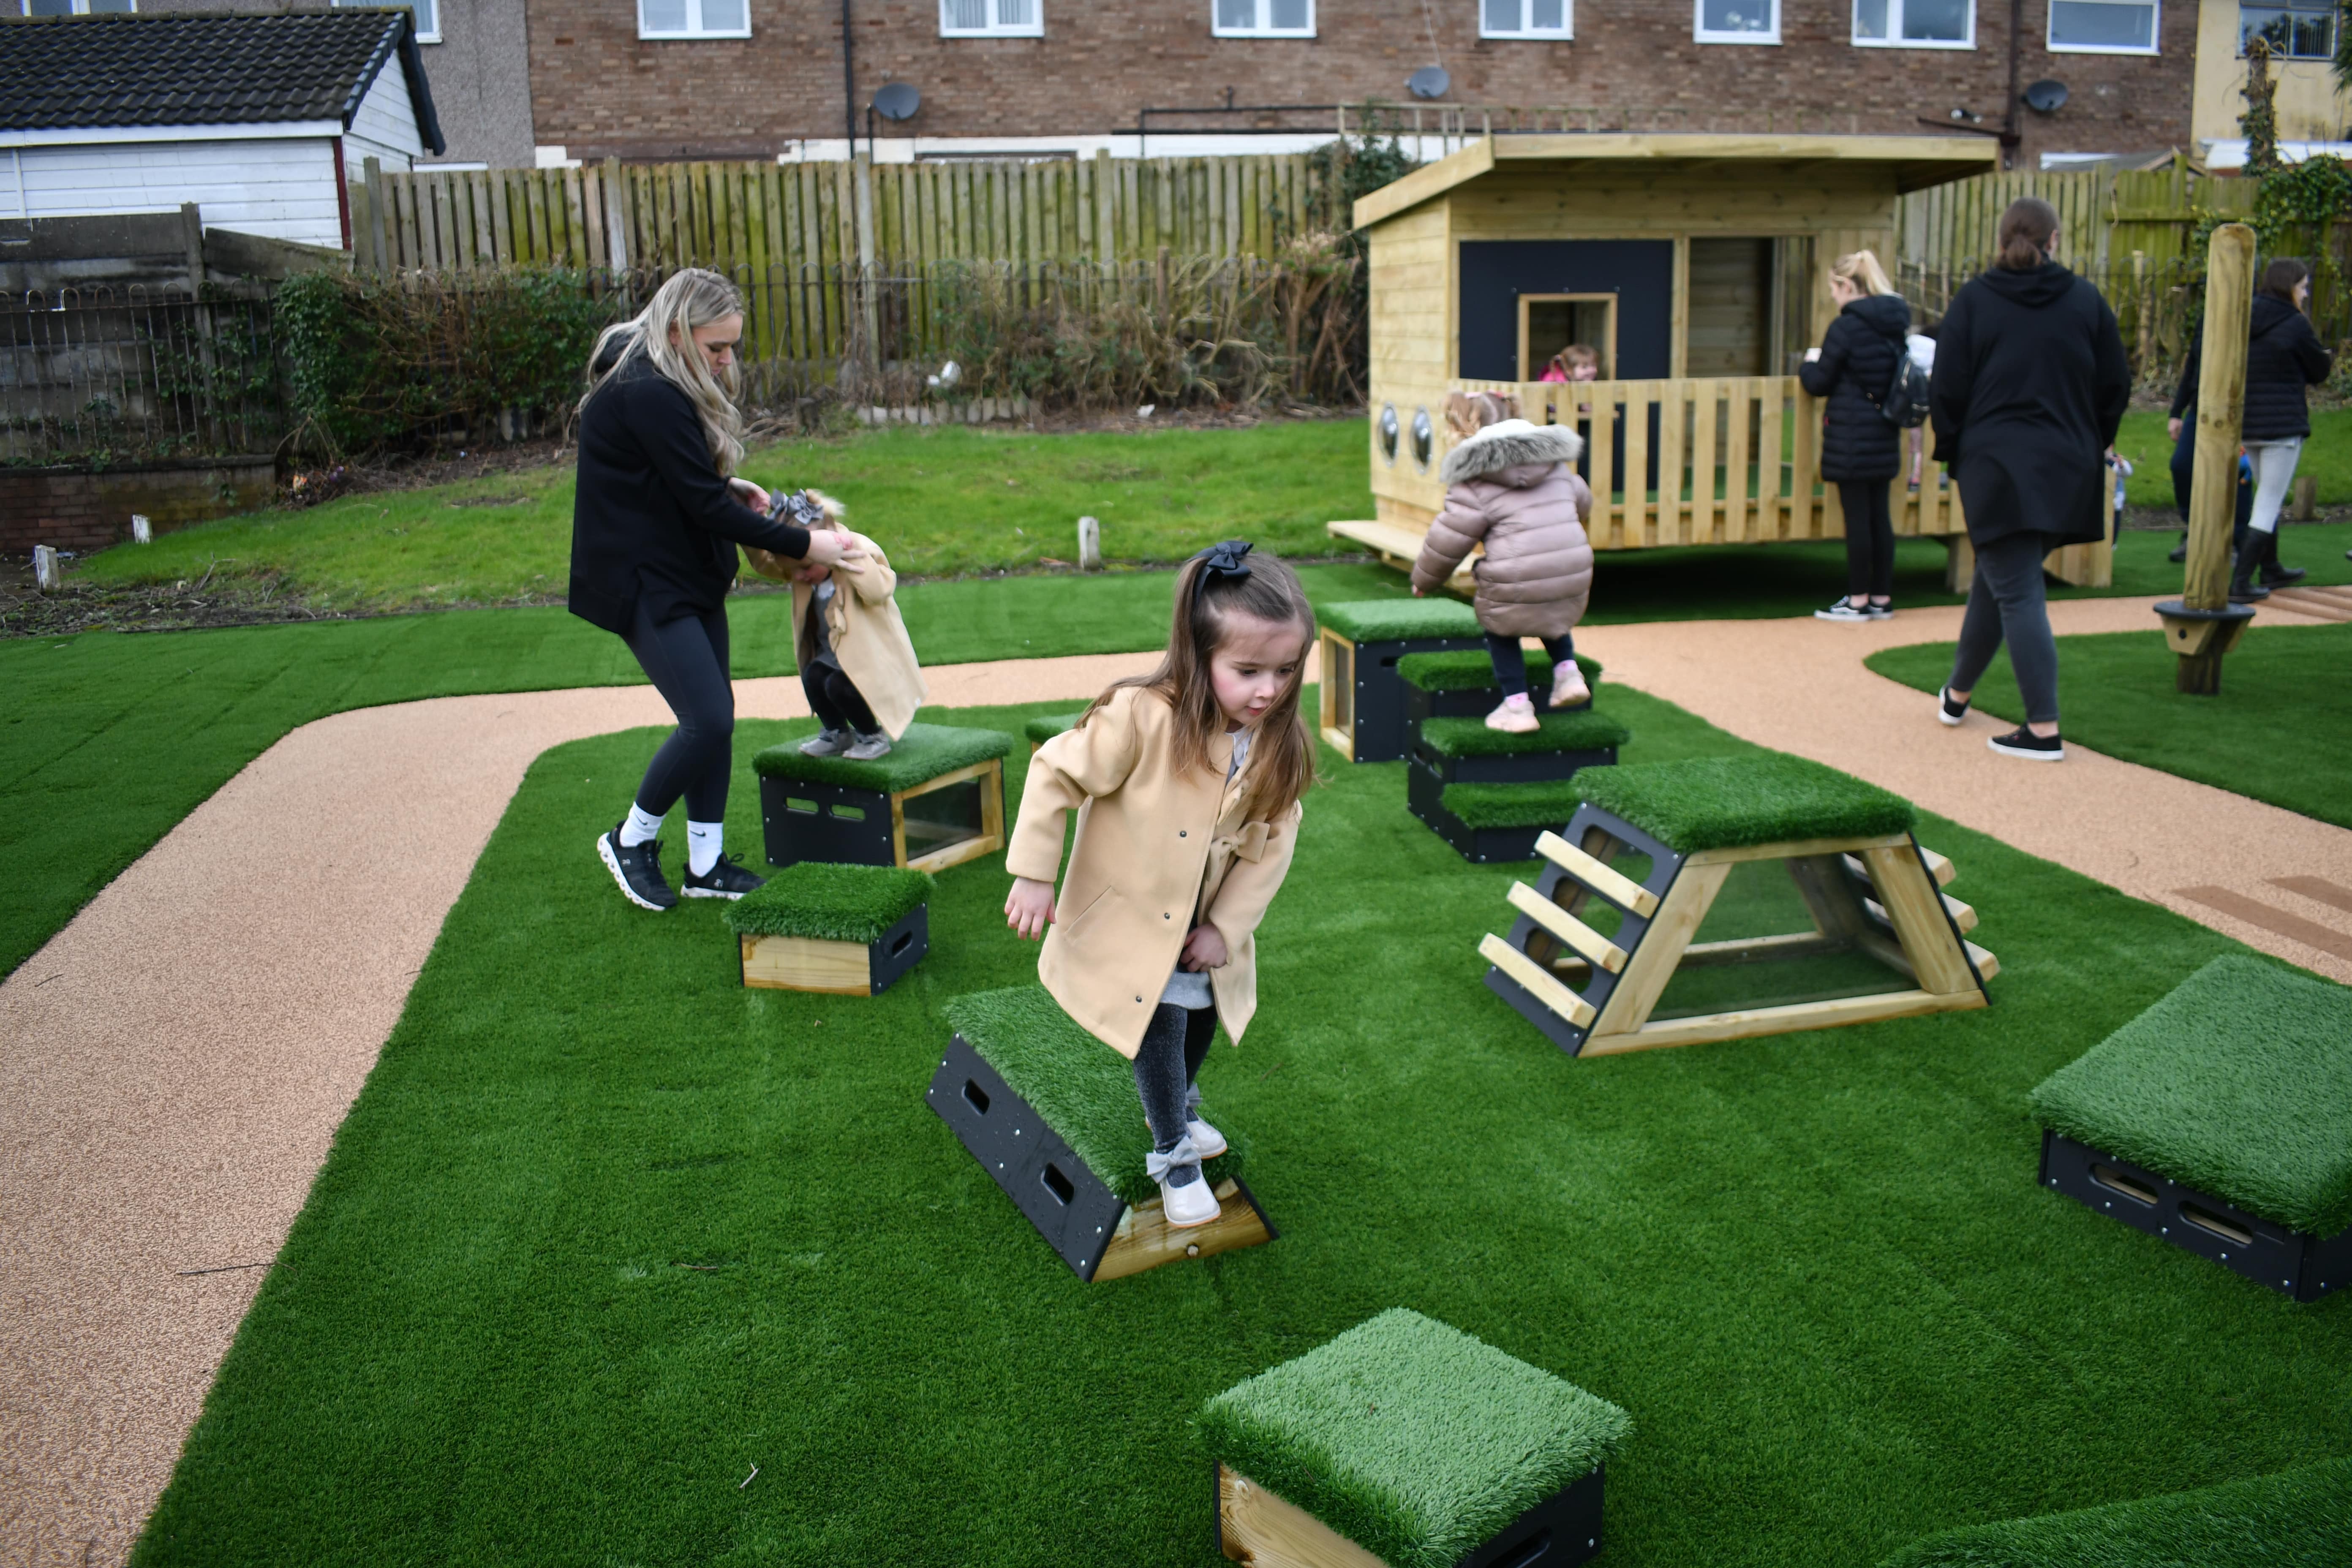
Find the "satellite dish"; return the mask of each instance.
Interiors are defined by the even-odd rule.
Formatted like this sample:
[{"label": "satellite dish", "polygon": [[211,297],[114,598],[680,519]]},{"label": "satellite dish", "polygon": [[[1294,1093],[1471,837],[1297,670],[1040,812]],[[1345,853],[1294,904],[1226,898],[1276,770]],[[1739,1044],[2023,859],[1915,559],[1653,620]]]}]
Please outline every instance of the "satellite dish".
[{"label": "satellite dish", "polygon": [[2023,94],[2023,101],[2035,111],[2046,114],[2054,112],[2065,104],[2069,97],[2069,90],[2063,83],[2053,79],[2044,79],[2031,83]]},{"label": "satellite dish", "polygon": [[1450,76],[1442,67],[1433,65],[1417,69],[1410,78],[1407,84],[1408,89],[1412,97],[1423,100],[1434,100],[1442,98],[1450,90]]},{"label": "satellite dish", "polygon": [[872,107],[882,118],[896,122],[911,119],[920,108],[921,100],[919,91],[909,83],[897,82],[884,86],[875,95]]}]

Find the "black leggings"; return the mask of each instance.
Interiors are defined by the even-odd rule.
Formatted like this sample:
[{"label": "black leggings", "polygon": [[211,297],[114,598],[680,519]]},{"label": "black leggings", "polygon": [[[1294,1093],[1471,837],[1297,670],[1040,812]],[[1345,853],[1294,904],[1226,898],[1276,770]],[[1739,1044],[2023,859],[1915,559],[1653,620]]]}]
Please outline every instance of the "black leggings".
[{"label": "black leggings", "polygon": [[[1505,637],[1488,633],[1484,638],[1500,687],[1507,696],[1527,694],[1528,688],[1524,654],[1517,636]],[[1545,650],[1554,662],[1555,669],[1573,658],[1572,635],[1563,634],[1557,637],[1541,639]]]},{"label": "black leggings", "polygon": [[868,735],[877,732],[879,727],[868,705],[845,672],[835,666],[814,663],[802,668],[801,679],[806,699],[825,730],[847,730]]},{"label": "black leggings", "polygon": [[1134,1072],[1139,1098],[1158,1152],[1164,1153],[1173,1149],[1184,1134],[1189,1117],[1188,1092],[1213,1041],[1217,1016],[1213,1006],[1190,1010],[1163,1002],[1156,1006],[1134,1061]]},{"label": "black leggings", "polygon": [[1890,481],[1840,481],[1838,486],[1843,510],[1848,574],[1848,597],[1891,598],[1894,564],[1894,539],[1889,503]]},{"label": "black leggings", "polygon": [[678,721],[678,727],[656,752],[638,789],[635,803],[650,816],[662,816],[683,795],[691,822],[722,822],[729,791],[734,707],[730,671],[729,626],[724,608],[687,615],[656,626],[652,624],[642,597],[625,642]]}]

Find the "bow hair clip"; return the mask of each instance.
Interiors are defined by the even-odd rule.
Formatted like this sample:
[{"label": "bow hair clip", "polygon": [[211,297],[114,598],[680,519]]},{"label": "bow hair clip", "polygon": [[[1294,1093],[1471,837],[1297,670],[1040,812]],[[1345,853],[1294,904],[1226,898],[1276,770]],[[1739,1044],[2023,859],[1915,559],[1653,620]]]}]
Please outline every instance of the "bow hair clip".
[{"label": "bow hair clip", "polygon": [[1249,541],[1232,540],[1220,542],[1200,552],[1195,558],[1204,563],[1195,580],[1194,594],[1196,598],[1207,583],[1215,578],[1245,579],[1252,574],[1246,558],[1254,547]]}]

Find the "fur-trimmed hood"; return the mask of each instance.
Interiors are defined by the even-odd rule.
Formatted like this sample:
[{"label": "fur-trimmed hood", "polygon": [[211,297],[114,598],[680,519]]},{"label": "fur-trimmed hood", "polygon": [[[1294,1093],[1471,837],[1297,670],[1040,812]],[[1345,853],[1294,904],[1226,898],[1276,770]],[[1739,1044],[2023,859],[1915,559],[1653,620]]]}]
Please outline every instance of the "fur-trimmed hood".
[{"label": "fur-trimmed hood", "polygon": [[1482,427],[1446,453],[1441,467],[1441,481],[1450,486],[1469,479],[1494,476],[1507,468],[1522,467],[1546,468],[1556,463],[1574,463],[1583,451],[1583,441],[1572,429],[1559,426],[1536,426],[1524,419],[1510,418]]}]

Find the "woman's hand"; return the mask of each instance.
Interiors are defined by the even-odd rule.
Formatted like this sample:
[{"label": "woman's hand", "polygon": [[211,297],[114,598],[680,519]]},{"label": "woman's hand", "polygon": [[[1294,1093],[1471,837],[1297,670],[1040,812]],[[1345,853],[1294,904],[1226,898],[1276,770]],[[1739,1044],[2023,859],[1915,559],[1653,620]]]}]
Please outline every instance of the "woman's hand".
[{"label": "woman's hand", "polygon": [[2168,418],[2168,437],[2176,442],[2179,439],[2184,425],[2183,419],[2177,417]]},{"label": "woman's hand", "polygon": [[1016,877],[1004,906],[1008,925],[1021,939],[1031,940],[1041,937],[1055,917],[1053,887],[1049,882]]},{"label": "woman's hand", "polygon": [[765,516],[772,504],[772,499],[767,491],[750,480],[736,477],[729,479],[730,489],[743,504]]},{"label": "woman's hand", "polygon": [[822,565],[855,574],[862,573],[865,551],[848,536],[830,529],[810,530],[810,544],[803,562],[809,564]]},{"label": "woman's hand", "polygon": [[1817,362],[1821,357],[1822,352],[1820,346],[1816,345],[1806,349],[1802,357],[1805,362],[1809,363]]},{"label": "woman's hand", "polygon": [[1223,937],[1213,926],[1206,923],[1192,928],[1183,946],[1181,963],[1185,970],[1198,973],[1226,966],[1230,956]]}]

